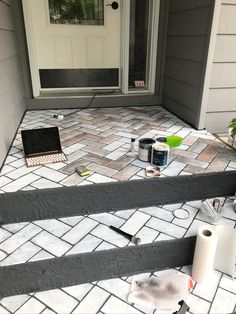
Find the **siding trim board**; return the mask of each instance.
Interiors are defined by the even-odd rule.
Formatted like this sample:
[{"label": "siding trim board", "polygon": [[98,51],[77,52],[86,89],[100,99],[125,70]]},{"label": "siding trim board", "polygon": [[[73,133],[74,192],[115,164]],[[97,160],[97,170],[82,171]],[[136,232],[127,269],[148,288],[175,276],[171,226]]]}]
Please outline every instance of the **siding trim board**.
[{"label": "siding trim board", "polygon": [[166,62],[164,77],[163,102],[163,106],[196,128],[199,128],[198,119],[200,112],[202,86],[205,75],[206,61],[208,52],[209,36],[211,29],[214,0],[170,0],[170,5],[167,41]]},{"label": "siding trim board", "polygon": [[23,73],[17,35],[18,37],[18,28],[15,23],[15,5],[18,5],[18,1],[16,1],[10,5],[11,2],[0,0],[0,25],[1,29],[0,32],[1,37],[0,58],[0,97],[5,100],[0,103],[0,134],[2,135],[0,141],[0,168],[7,155],[9,149],[18,127],[26,108],[25,105],[25,95],[22,77]]},{"label": "siding trim board", "polygon": [[209,80],[205,82],[205,98],[202,104],[202,111],[206,113],[203,115],[202,122],[209,131],[217,133],[222,133],[226,132],[230,120],[236,116],[236,66],[236,21],[235,17],[236,11],[236,0],[216,0],[217,8],[214,13],[215,27],[212,32],[211,43],[215,43],[211,58],[208,60],[209,74]]}]

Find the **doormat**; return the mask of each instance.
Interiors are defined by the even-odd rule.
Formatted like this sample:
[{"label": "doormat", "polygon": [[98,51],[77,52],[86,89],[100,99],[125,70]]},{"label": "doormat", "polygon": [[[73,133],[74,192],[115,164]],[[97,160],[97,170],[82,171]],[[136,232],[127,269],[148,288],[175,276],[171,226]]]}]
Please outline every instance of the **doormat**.
[{"label": "doormat", "polygon": [[52,219],[72,216],[85,215],[112,211],[161,205],[166,204],[181,203],[190,201],[223,196],[231,196],[235,194],[236,188],[236,171],[227,171],[225,172],[199,174],[188,176],[183,176],[159,178],[151,178],[147,179],[97,184],[74,187],[67,187],[26,191],[22,191],[0,194],[0,224],[4,224],[45,219]]},{"label": "doormat", "polygon": [[192,264],[194,252],[196,237],[187,237],[187,238],[157,242],[138,246],[133,246],[122,248],[80,254],[33,262],[15,265],[0,267],[0,298],[8,296],[17,295],[53,289],[113,278],[132,275],[145,272],[153,272],[164,269]]}]

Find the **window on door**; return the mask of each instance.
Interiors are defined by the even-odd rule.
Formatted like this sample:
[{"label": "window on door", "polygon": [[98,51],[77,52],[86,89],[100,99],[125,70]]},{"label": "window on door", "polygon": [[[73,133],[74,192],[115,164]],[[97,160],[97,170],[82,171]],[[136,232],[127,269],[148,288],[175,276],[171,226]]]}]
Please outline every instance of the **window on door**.
[{"label": "window on door", "polygon": [[49,5],[50,23],[53,24],[86,25],[104,25],[104,0],[49,0]]}]

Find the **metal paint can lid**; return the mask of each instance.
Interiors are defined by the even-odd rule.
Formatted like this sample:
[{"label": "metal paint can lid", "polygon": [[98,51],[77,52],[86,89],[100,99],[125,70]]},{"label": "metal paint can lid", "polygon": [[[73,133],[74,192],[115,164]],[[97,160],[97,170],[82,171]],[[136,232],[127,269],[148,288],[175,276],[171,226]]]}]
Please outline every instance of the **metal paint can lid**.
[{"label": "metal paint can lid", "polygon": [[139,140],[139,147],[142,149],[150,149],[151,146],[155,143],[156,143],[156,140],[151,138],[143,138]]}]

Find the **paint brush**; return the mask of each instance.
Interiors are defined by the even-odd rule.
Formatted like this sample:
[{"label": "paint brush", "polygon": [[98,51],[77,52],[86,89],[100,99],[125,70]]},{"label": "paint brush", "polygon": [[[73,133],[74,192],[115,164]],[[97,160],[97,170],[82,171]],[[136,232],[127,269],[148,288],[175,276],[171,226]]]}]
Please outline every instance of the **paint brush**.
[{"label": "paint brush", "polygon": [[139,244],[141,243],[141,239],[137,237],[123,231],[122,230],[111,225],[110,224],[110,228],[114,231],[115,231],[120,234],[127,238],[128,239],[133,243],[135,244]]}]

